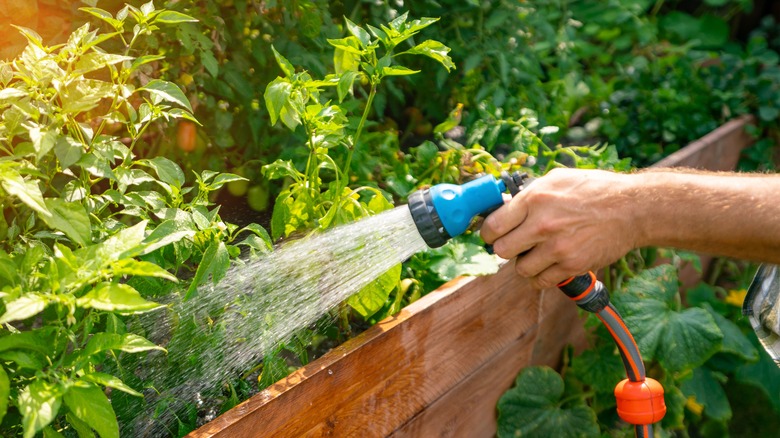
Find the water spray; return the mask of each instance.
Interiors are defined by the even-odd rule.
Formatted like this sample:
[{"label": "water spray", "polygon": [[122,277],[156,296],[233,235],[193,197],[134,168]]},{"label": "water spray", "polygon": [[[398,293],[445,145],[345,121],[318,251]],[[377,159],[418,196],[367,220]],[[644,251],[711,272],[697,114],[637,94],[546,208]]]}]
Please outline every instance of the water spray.
[{"label": "water spray", "polygon": [[[582,275],[570,278],[558,284],[559,288],[582,309],[595,314],[604,323],[618,347],[628,378],[618,383],[614,391],[617,402],[617,411],[621,419],[635,426],[636,437],[648,438],[653,436],[653,424],[661,420],[666,412],[662,386],[656,380],[646,377],[645,368],[637,344],[620,315],[611,303],[607,289],[592,271]],[[429,247],[434,248],[442,246],[451,238],[464,233],[475,216],[488,214],[504,203],[503,193],[508,191],[513,197],[525,188],[527,174],[503,172],[499,180],[490,174],[461,185],[441,184],[412,193],[407,200],[410,213],[420,235]]]}]

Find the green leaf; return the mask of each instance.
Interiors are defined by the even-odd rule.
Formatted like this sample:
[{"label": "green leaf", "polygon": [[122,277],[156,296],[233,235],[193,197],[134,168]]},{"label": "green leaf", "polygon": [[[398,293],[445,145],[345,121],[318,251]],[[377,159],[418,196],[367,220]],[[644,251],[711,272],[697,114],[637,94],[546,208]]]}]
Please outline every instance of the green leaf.
[{"label": "green leaf", "polygon": [[196,273],[185,295],[185,300],[192,298],[197,291],[197,288],[207,276],[211,275],[213,283],[216,283],[223,278],[230,265],[230,260],[227,248],[224,242],[221,241],[217,242],[211,242],[204,252],[201,261],[198,266]]},{"label": "green leaf", "polygon": [[501,262],[501,259],[494,255],[488,254],[482,245],[476,244],[459,239],[450,241],[447,245],[428,252],[431,256],[431,260],[429,265],[429,269],[440,277],[442,281],[448,281],[462,275],[489,275],[497,272]]},{"label": "green leaf", "polygon": [[53,148],[57,140],[58,132],[52,129],[46,130],[42,130],[40,126],[36,126],[28,130],[29,135],[36,153],[36,157],[40,160],[44,156]]},{"label": "green leaf", "polygon": [[198,22],[198,20],[188,15],[184,14],[180,12],[169,10],[164,10],[157,14],[153,22],[159,23],[172,24],[182,23],[189,22]]},{"label": "green leaf", "polygon": [[138,397],[143,397],[143,394],[140,393],[128,386],[119,378],[109,374],[97,372],[93,372],[82,376],[83,380],[98,384],[107,387],[119,390],[131,395]]},{"label": "green leaf", "polygon": [[421,72],[418,70],[413,70],[406,67],[400,66],[391,66],[382,68],[381,73],[386,76],[402,76],[415,74]]},{"label": "green leaf", "polygon": [[360,314],[365,320],[383,307],[393,289],[399,284],[402,265],[398,264],[385,273],[378,277],[355,294],[348,298],[347,303]]},{"label": "green leaf", "polygon": [[98,284],[84,296],[76,300],[76,305],[83,308],[92,308],[100,310],[129,314],[146,312],[160,308],[162,305],[144,299],[137,290],[125,284],[103,282]]},{"label": "green leaf", "polygon": [[204,67],[213,78],[217,78],[219,71],[219,64],[212,52],[204,50],[200,54],[201,62]]},{"label": "green leaf", "polygon": [[176,282],[179,280],[174,275],[154,263],[128,258],[114,262],[110,266],[113,276],[117,277],[130,276],[144,276],[162,278],[171,281]]},{"label": "green leaf", "polygon": [[663,265],[656,268],[646,270],[628,282],[623,293],[614,294],[612,298],[615,305],[621,312],[628,327],[633,333],[645,361],[656,359],[670,372],[682,372],[699,366],[720,349],[723,338],[723,334],[713,318],[706,310],[699,308],[690,308],[677,311],[678,285],[676,271],[671,265]]},{"label": "green leaf", "polygon": [[733,354],[738,356],[742,359],[749,362],[756,362],[759,358],[758,350],[753,345],[748,338],[737,325],[714,310],[710,305],[705,303],[703,306],[710,314],[724,335],[721,352]]},{"label": "green leaf", "polygon": [[191,113],[193,111],[189,101],[180,88],[174,83],[158,79],[153,79],[139,90],[145,90],[165,101],[179,105],[185,108]]},{"label": "green leaf", "polygon": [[181,189],[185,181],[185,174],[176,162],[164,157],[154,157],[156,158],[139,160],[137,163],[148,166],[155,170],[158,177],[164,182],[179,189]]},{"label": "green leaf", "polygon": [[348,29],[351,34],[356,37],[361,47],[365,49],[368,48],[371,42],[371,37],[368,32],[345,17],[345,22]]},{"label": "green leaf", "polygon": [[78,9],[79,10],[90,14],[110,24],[113,28],[118,29],[122,27],[122,21],[116,19],[108,12],[102,9],[94,7],[83,7]]},{"label": "green leaf", "polygon": [[498,403],[498,437],[535,436],[565,438],[598,437],[600,433],[596,415],[580,398],[569,404],[561,404],[564,394],[564,382],[560,375],[548,367],[529,367],[522,370],[516,380],[515,385],[501,397]]},{"label": "green leaf", "polygon": [[158,249],[186,238],[191,238],[195,235],[196,231],[188,225],[193,223],[191,222],[183,223],[176,220],[168,219],[160,223],[142,242],[135,250],[127,254],[128,257],[135,257],[148,254]]},{"label": "green leaf", "polygon": [[260,225],[252,223],[239,230],[239,234],[245,231],[249,231],[253,233],[257,237],[261,239],[262,245],[265,249],[269,251],[273,249],[273,242],[270,236],[265,228]]},{"label": "green leaf", "polygon": [[51,346],[54,341],[54,337],[56,329],[53,327],[45,327],[41,329],[21,332],[8,334],[0,337],[0,352],[15,350],[27,350],[40,353],[46,355],[51,354]]},{"label": "green leaf", "polygon": [[37,180],[26,180],[16,171],[8,168],[4,169],[0,168],[0,184],[5,191],[11,196],[15,196],[30,208],[44,216],[50,215],[46,207]]},{"label": "green leaf", "polygon": [[216,190],[220,188],[225,184],[236,181],[249,181],[248,179],[242,176],[230,173],[219,173],[214,179],[210,184],[209,182],[209,188]]},{"label": "green leaf", "polygon": [[68,202],[59,198],[47,198],[43,200],[51,216],[41,216],[49,227],[62,232],[78,245],[82,247],[89,245],[92,239],[92,233],[89,215],[83,205],[78,202]]},{"label": "green leaf", "polygon": [[292,89],[292,84],[285,78],[278,77],[268,84],[264,93],[264,99],[268,110],[272,125],[275,125],[277,121],[282,117],[282,113],[288,110],[287,105]]},{"label": "green leaf", "polygon": [[732,416],[732,412],[727,395],[721,384],[715,377],[714,373],[710,370],[706,368],[695,368],[693,372],[691,379],[684,381],[681,385],[681,390],[686,397],[695,397],[696,402],[704,406],[704,414],[715,420],[724,422],[729,420]]},{"label": "green leaf", "polygon": [[[87,343],[84,350],[81,354],[87,356],[91,356],[109,350],[118,350],[130,353],[138,353],[153,350],[165,351],[165,349],[138,335],[128,333],[122,334],[100,332],[93,335]],[[102,375],[98,374],[94,379],[100,379]]]},{"label": "green leaf", "polygon": [[440,42],[433,40],[427,40],[406,51],[399,54],[414,54],[427,56],[437,61],[445,67],[449,71],[455,68],[455,65],[448,54],[451,49]]},{"label": "green leaf", "polygon": [[47,299],[41,295],[33,293],[28,293],[12,301],[6,303],[6,312],[0,316],[0,324],[27,319],[43,311],[48,303]]},{"label": "green leaf", "polygon": [[360,73],[355,71],[344,71],[339,77],[339,79],[337,87],[337,91],[340,104],[348,94],[352,94],[353,83],[357,77],[359,77]]},{"label": "green leaf", "polygon": [[7,413],[9,398],[11,394],[10,381],[8,376],[3,366],[0,364],[0,424]]},{"label": "green leaf", "polygon": [[64,401],[70,412],[96,430],[101,438],[119,438],[119,429],[116,415],[111,404],[103,391],[92,383],[81,380],[70,387],[64,395]]},{"label": "green leaf", "polygon": [[363,50],[360,49],[358,39],[351,36],[346,38],[335,40],[330,38],[328,41],[335,49],[333,58],[334,64],[334,69],[337,75],[349,71],[358,72],[360,67],[360,61]]},{"label": "green leaf", "polygon": [[295,73],[295,69],[293,65],[283,56],[277,51],[273,45],[271,47],[275,58],[277,62],[284,74],[286,78],[291,78]]},{"label": "green leaf", "polygon": [[297,181],[301,180],[304,175],[296,169],[292,161],[287,160],[278,159],[272,163],[262,167],[262,173],[268,180],[281,179],[290,177]]},{"label": "green leaf", "polygon": [[32,438],[45,427],[51,423],[56,417],[61,404],[62,392],[62,387],[58,385],[53,384],[41,379],[37,379],[22,390],[19,394],[17,404],[19,410],[23,417],[22,422],[24,438]]},{"label": "green leaf", "polygon": [[61,167],[65,169],[79,161],[84,153],[84,149],[81,143],[68,136],[62,136],[58,138],[54,148],[55,155],[60,162]]}]

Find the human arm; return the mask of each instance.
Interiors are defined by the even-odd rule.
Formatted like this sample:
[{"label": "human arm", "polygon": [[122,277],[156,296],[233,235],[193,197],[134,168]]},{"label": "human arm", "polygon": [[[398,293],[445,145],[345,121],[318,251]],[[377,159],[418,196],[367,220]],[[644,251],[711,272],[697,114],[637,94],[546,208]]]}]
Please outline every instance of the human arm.
[{"label": "human arm", "polygon": [[718,255],[780,264],[780,176],[763,174],[712,173],[663,169],[625,174],[596,170],[557,169],[539,179],[485,219],[481,231],[482,238],[493,247],[497,255],[508,259],[523,253],[516,261],[516,270],[538,288],[550,287],[571,276],[598,269],[615,261],[632,249],[648,246],[671,247]]}]

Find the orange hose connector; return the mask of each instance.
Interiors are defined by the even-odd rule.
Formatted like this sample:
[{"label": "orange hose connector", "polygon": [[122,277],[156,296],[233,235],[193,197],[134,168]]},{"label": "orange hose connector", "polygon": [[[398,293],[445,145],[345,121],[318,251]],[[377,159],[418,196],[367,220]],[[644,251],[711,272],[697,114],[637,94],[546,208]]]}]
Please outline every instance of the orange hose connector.
[{"label": "orange hose connector", "polygon": [[645,378],[645,380],[640,382],[633,382],[627,379],[619,382],[615,389],[614,393],[617,401],[617,412],[621,419],[631,424],[638,425],[643,425],[656,423],[662,419],[666,412],[666,407],[664,399],[664,391],[662,385],[657,381],[651,378]]}]

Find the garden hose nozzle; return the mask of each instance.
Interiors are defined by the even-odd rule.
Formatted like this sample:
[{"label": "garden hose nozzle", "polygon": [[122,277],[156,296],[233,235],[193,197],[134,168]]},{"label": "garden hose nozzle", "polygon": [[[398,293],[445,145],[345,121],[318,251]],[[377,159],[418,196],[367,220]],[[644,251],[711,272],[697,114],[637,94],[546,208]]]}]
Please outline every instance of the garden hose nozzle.
[{"label": "garden hose nozzle", "polygon": [[476,179],[462,185],[448,184],[439,184],[427,189],[414,192],[408,198],[408,206],[417,229],[427,245],[432,248],[437,248],[445,244],[449,239],[465,232],[475,216],[489,213],[503,204],[503,193],[507,190],[513,195],[521,190],[526,174],[517,172],[511,174],[503,172],[500,179],[487,175]]}]

